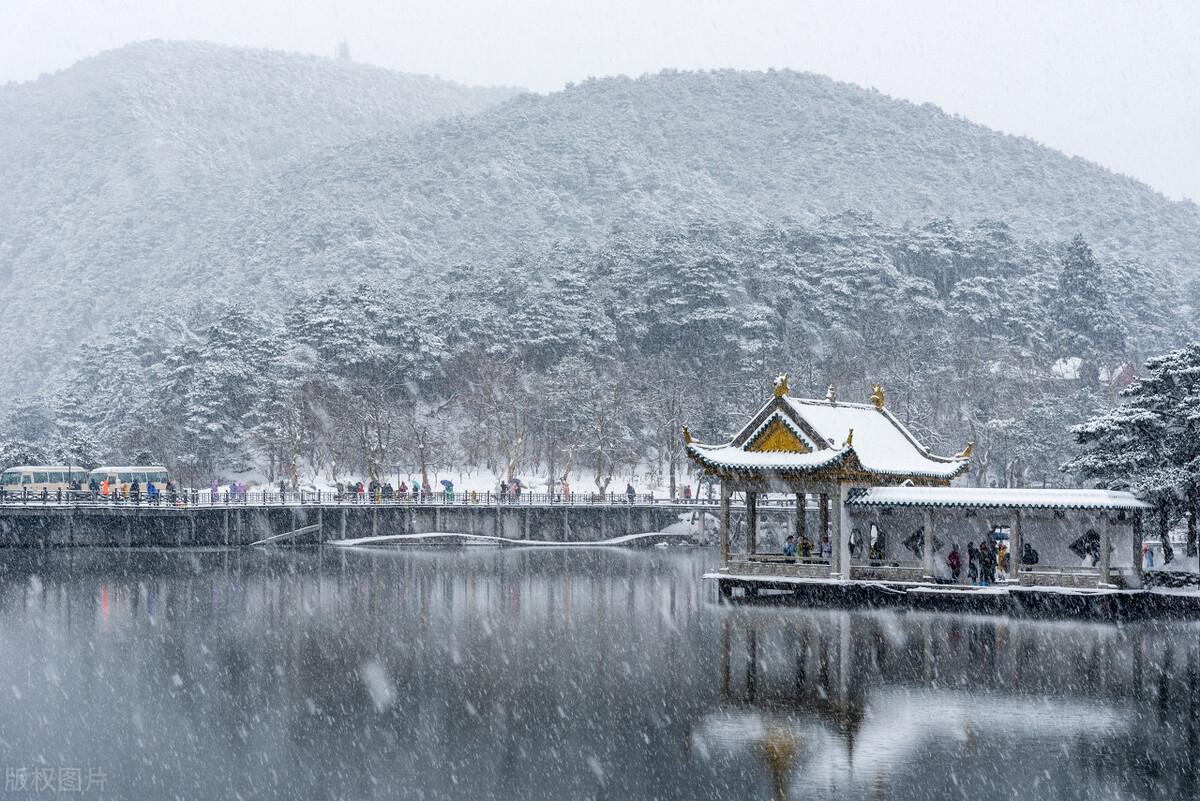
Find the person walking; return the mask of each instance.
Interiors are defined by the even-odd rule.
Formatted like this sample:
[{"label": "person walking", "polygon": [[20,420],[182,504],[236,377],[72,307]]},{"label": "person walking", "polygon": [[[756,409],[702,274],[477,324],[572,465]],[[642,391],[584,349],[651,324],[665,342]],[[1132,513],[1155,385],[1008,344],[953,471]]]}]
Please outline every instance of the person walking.
[{"label": "person walking", "polygon": [[977,585],[979,574],[979,553],[974,543],[969,541],[968,546],[968,565],[967,572],[968,580],[971,585]]},{"label": "person walking", "polygon": [[989,537],[981,540],[979,548],[980,560],[980,581],[983,586],[989,586],[995,582],[995,553],[994,546]]},{"label": "person walking", "polygon": [[961,570],[961,556],[959,552],[957,543],[952,543],[952,548],[947,557],[947,564],[951,573],[953,583],[958,584],[960,580]]},{"label": "person walking", "polygon": [[629,504],[633,504],[636,496],[636,492],[632,484],[633,483],[628,483],[625,491],[627,498]]}]

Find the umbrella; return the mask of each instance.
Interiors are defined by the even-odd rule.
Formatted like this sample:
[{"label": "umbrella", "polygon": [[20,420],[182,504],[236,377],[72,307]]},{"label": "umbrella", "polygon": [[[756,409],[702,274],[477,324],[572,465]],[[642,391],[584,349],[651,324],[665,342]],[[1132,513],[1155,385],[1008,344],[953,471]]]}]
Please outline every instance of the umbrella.
[{"label": "umbrella", "polygon": [[449,480],[444,479],[440,481],[442,486],[448,489],[453,487],[453,482]]},{"label": "umbrella", "polygon": [[509,482],[511,485],[522,486],[522,483],[520,479],[514,477]]}]

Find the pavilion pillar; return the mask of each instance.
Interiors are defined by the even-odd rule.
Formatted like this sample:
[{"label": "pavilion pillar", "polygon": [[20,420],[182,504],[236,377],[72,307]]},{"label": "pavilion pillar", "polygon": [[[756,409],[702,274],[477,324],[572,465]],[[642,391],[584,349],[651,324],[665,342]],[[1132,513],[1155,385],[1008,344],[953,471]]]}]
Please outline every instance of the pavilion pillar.
[{"label": "pavilion pillar", "polygon": [[1023,566],[1023,546],[1024,548],[1021,513],[1019,509],[1013,509],[1010,518],[1010,537],[1009,568],[1008,582],[1013,583],[1020,583],[1020,571]]},{"label": "pavilion pillar", "polygon": [[1097,582],[1098,586],[1109,584],[1110,578],[1109,572],[1110,560],[1109,550],[1110,546],[1109,526],[1107,513],[1101,512],[1099,516],[1099,544],[1098,573]]},{"label": "pavilion pillar", "polygon": [[819,530],[817,538],[817,543],[818,549],[824,538],[830,534],[829,499],[829,495],[821,492],[818,496],[819,526]]},{"label": "pavilion pillar", "polygon": [[745,493],[746,515],[746,551],[748,559],[753,557],[757,550],[757,499],[758,493],[747,490]]},{"label": "pavilion pillar", "polygon": [[934,571],[933,536],[933,526],[932,513],[928,508],[923,511],[923,576],[926,581],[933,581],[935,576]]},{"label": "pavilion pillar", "polygon": [[1141,510],[1134,510],[1132,514],[1132,528],[1133,572],[1133,583],[1136,588],[1143,588],[1143,556],[1142,552],[1144,532],[1143,527],[1143,518]]},{"label": "pavilion pillar", "polygon": [[794,525],[794,535],[798,555],[800,548],[800,542],[806,538],[806,493],[796,493],[796,509]]},{"label": "pavilion pillar", "polygon": [[852,528],[847,502],[851,486],[839,483],[836,487],[836,493],[833,497],[833,501],[837,506],[832,510],[837,532],[837,537],[834,546],[838,553],[839,570],[845,580],[852,578],[850,543]]},{"label": "pavilion pillar", "polygon": [[719,527],[719,541],[720,563],[722,570],[727,570],[729,561],[730,500],[730,489],[726,481],[722,480],[720,488]]}]

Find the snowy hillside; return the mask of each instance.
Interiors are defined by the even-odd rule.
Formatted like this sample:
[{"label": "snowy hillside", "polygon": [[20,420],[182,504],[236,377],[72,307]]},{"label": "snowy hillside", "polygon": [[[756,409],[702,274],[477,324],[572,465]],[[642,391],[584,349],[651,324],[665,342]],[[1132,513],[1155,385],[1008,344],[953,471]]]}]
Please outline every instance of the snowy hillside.
[{"label": "snowy hillside", "polygon": [[[195,42],[145,42],[105,53],[33,82],[0,86],[0,268],[0,279],[8,289],[0,332],[6,341],[31,354],[60,353],[63,340],[74,342],[126,312],[148,304],[183,303],[188,296],[178,290],[212,280],[210,246],[242,213],[249,188],[286,164],[307,162],[319,150],[401,130],[432,120],[474,112],[512,96],[515,90],[467,88],[433,78],[402,74],[350,62],[278,52],[230,48]],[[222,257],[239,261],[253,242],[241,242]],[[24,384],[38,384],[37,374],[22,376]],[[1,384],[20,379],[9,373]]]}]

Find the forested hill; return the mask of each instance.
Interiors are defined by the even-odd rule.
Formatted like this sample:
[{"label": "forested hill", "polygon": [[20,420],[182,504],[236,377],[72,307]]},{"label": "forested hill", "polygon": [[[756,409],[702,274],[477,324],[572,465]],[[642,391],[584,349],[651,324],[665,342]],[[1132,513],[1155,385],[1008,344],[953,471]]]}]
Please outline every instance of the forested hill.
[{"label": "forested hill", "polygon": [[695,219],[753,221],[791,217],[806,223],[848,210],[868,212],[886,224],[921,223],[934,216],[970,223],[984,218],[1006,220],[1018,234],[1061,241],[1081,232],[1102,254],[1200,267],[1200,210],[1194,204],[1172,202],[1142,184],[1086,161],[949,116],[930,105],[916,105],[815,75],[790,72],[749,73],[727,71],[594,80],[548,96],[523,95],[474,117],[444,121],[414,132],[355,143],[324,160],[296,166],[273,181],[238,236],[264,242],[264,264],[286,264],[289,271],[315,264],[323,275],[330,265],[419,264],[494,253],[502,247],[524,248],[540,240],[603,235],[610,227]]},{"label": "forested hill", "polygon": [[0,334],[14,360],[0,378],[0,398],[41,387],[46,363],[58,363],[85,338],[102,334],[134,313],[179,320],[180,311],[236,296],[276,314],[304,290],[418,272],[422,279],[436,278],[460,262],[522,263],[522,256],[560,243],[595,244],[615,234],[701,223],[724,226],[815,225],[827,214],[865,213],[882,225],[923,225],[931,218],[1002,221],[1018,235],[1053,243],[1081,232],[1102,258],[1134,258],[1146,263],[1155,279],[1121,289],[1141,300],[1188,288],[1200,265],[1200,211],[1085,161],[918,106],[821,77],[789,72],[664,73],[639,79],[601,78],[546,96],[469,88],[330,59],[184,43],[147,43],[108,53],[32,83],[0,87],[0,278],[7,292]]},{"label": "forested hill", "polygon": [[44,329],[51,337],[80,335],[108,323],[167,294],[176,286],[205,285],[214,275],[204,262],[209,244],[241,214],[251,187],[290,163],[303,163],[320,150],[399,131],[436,119],[475,112],[513,96],[516,90],[468,88],[435,78],[403,74],[351,62],[280,52],[225,47],[197,42],[143,42],[89,58],[64,71],[28,83],[0,85],[0,278],[7,291],[1,332],[10,347],[36,346],[36,340],[15,339],[14,323]]}]

